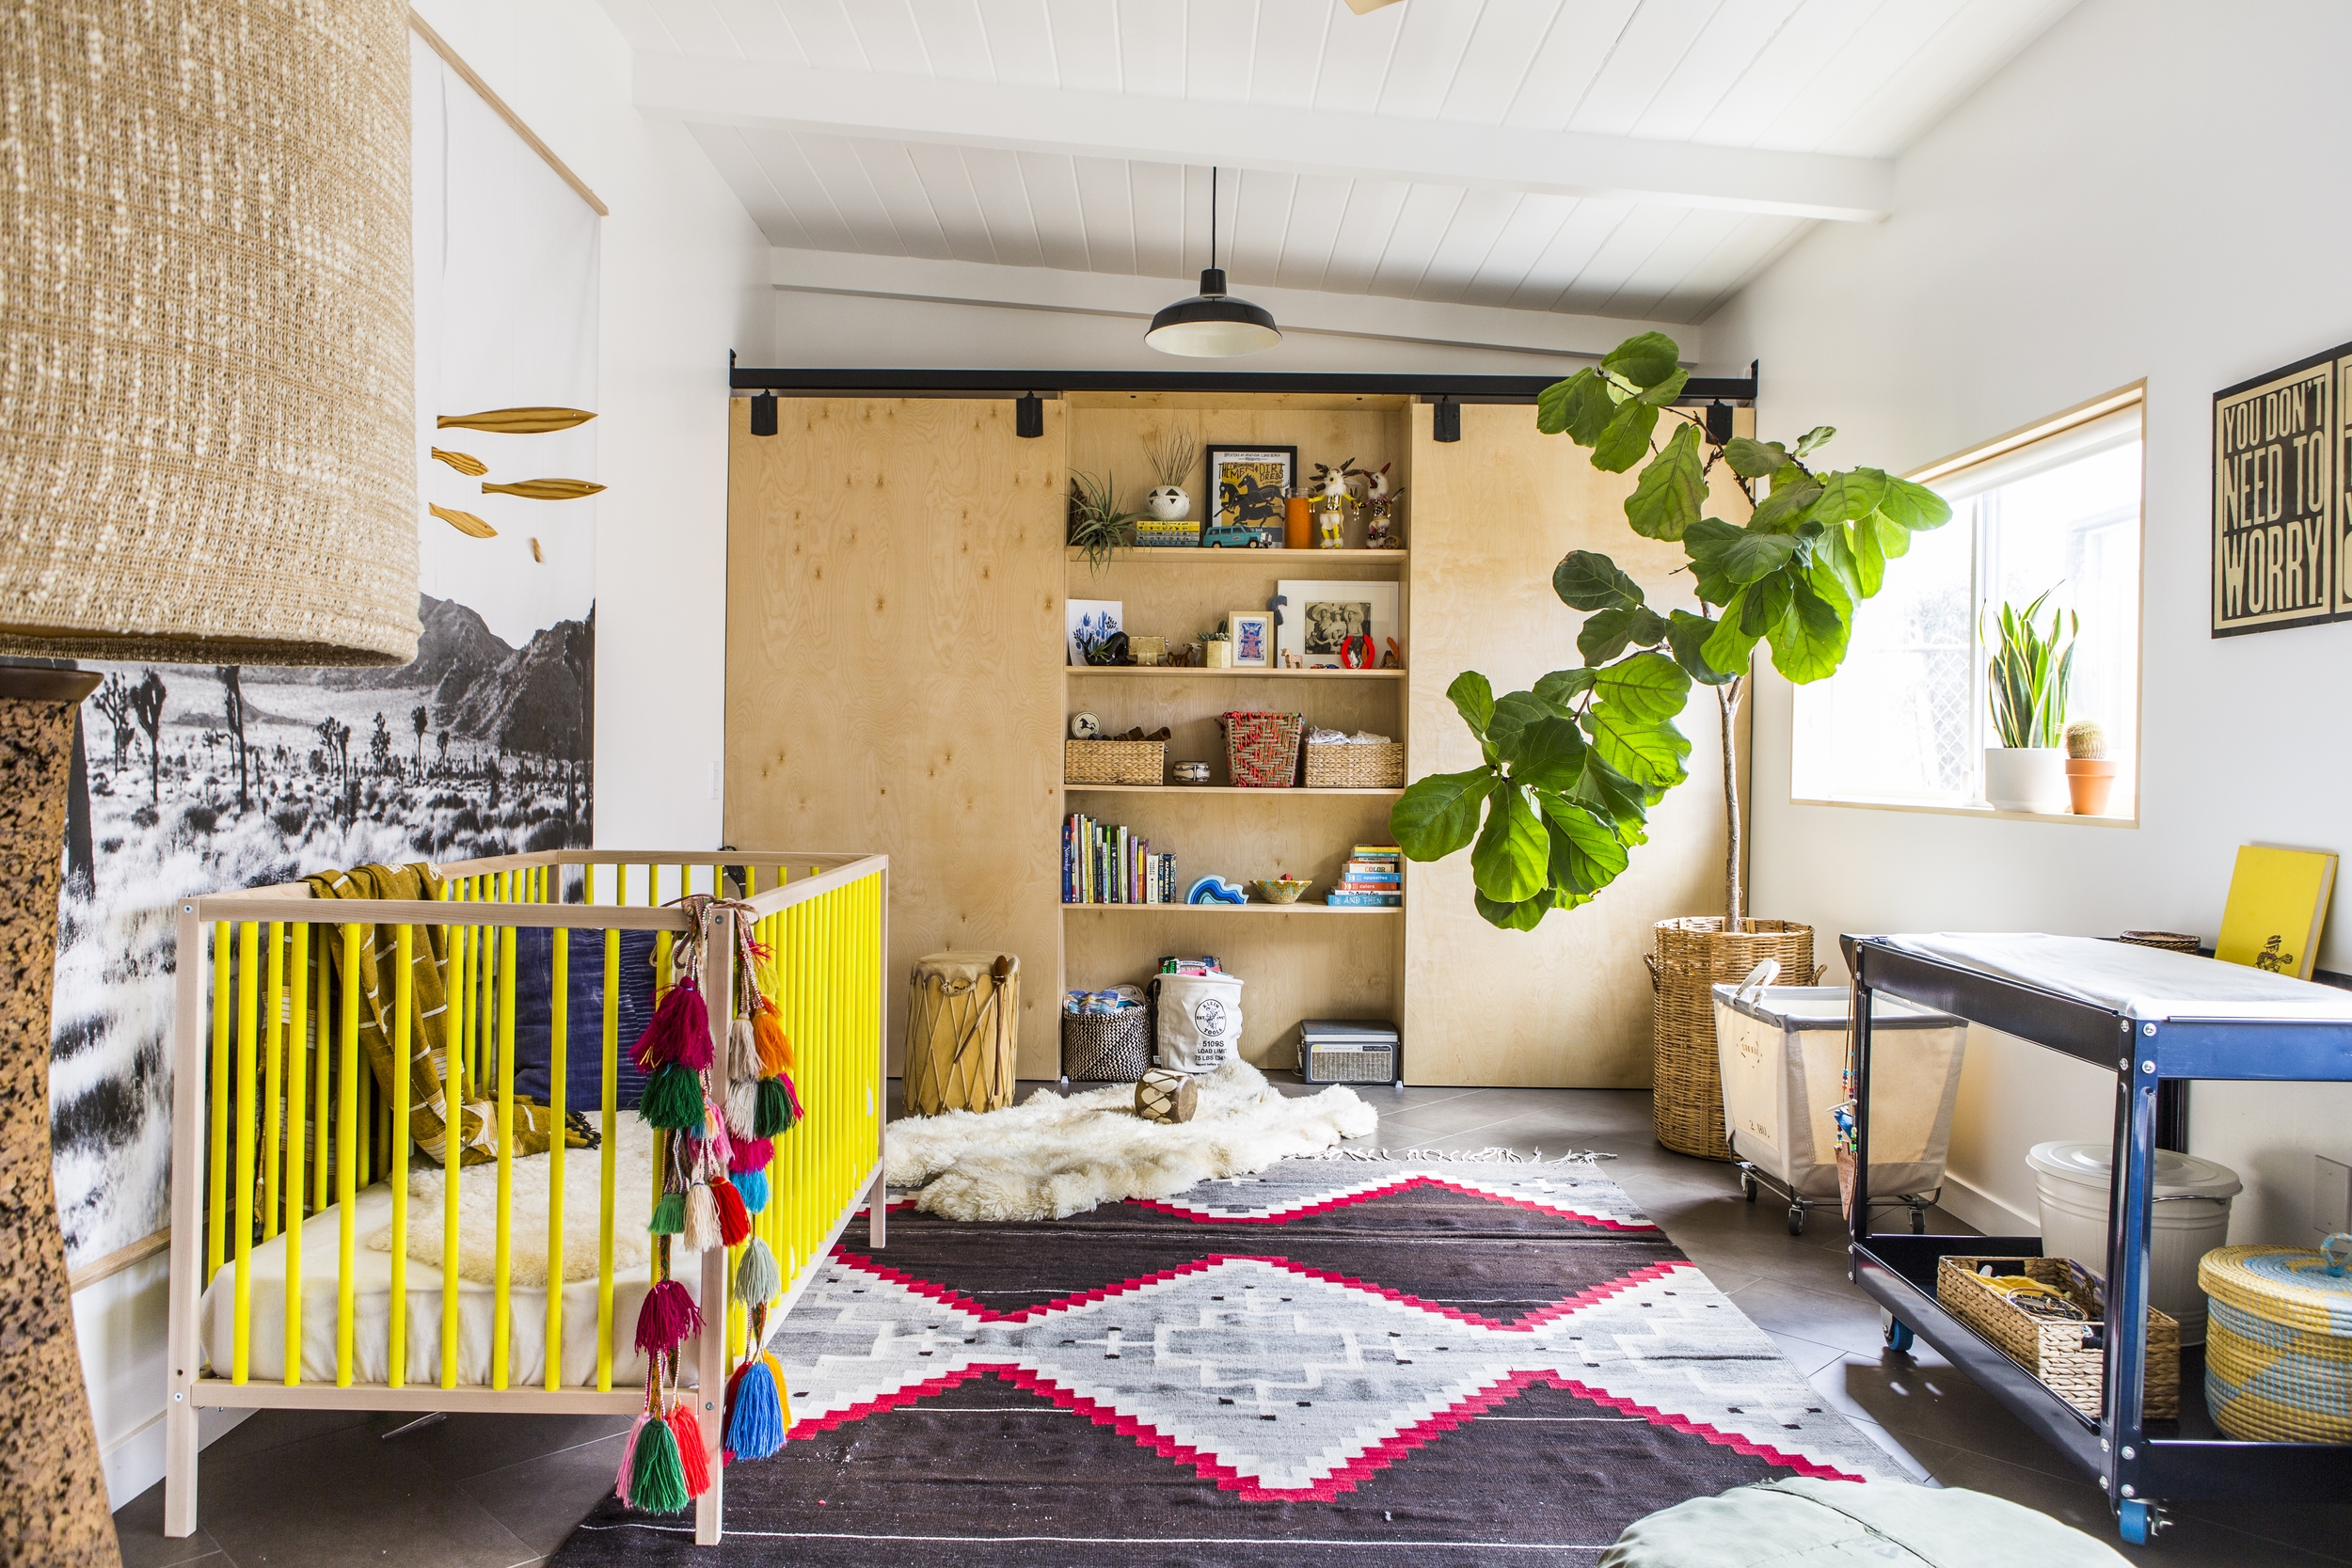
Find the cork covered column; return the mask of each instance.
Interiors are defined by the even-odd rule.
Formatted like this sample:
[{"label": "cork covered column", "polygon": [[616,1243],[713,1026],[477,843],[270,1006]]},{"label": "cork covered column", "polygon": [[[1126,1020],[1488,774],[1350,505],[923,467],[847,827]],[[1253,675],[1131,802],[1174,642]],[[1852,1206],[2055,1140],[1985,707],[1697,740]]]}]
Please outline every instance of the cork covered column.
[{"label": "cork covered column", "polygon": [[115,1565],[119,1559],[74,1330],[67,1263],[53,1183],[48,1085],[60,863],[77,704],[99,683],[95,673],[0,667],[0,1555],[8,1564]]}]

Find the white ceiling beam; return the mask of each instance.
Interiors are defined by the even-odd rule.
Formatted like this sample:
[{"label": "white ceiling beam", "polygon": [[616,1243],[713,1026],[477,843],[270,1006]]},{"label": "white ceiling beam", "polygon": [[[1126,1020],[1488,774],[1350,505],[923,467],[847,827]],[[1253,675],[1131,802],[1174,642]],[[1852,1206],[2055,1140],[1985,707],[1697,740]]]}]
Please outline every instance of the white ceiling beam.
[{"label": "white ceiling beam", "polygon": [[949,79],[838,71],[660,51],[638,51],[634,58],[635,102],[646,114],[682,121],[1159,163],[1472,187],[1845,221],[1878,221],[1891,211],[1894,177],[1891,160],[1767,150],[1257,104],[1211,103]]},{"label": "white ceiling beam", "polygon": [[[783,291],[1128,318],[1146,323],[1159,309],[1189,292],[1190,284],[1155,277],[779,247],[771,251],[771,283]],[[1273,312],[1283,330],[1552,356],[1598,357],[1636,332],[1657,329],[1676,338],[1688,363],[1700,359],[1702,328],[1689,325],[1635,321],[1491,307],[1247,285],[1236,292]]]}]

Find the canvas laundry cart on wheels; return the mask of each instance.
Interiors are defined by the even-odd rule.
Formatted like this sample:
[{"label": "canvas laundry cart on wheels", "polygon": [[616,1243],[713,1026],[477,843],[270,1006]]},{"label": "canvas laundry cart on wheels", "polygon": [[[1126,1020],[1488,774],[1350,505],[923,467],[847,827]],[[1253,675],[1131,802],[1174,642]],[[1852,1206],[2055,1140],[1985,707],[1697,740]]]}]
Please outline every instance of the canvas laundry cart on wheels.
[{"label": "canvas laundry cart on wheels", "polygon": [[[1801,1235],[1811,1209],[1841,1201],[1834,1115],[1849,1099],[1850,997],[1845,987],[1717,986],[1713,992],[1726,1130],[1744,1196],[1753,1203],[1765,1189],[1788,1203],[1788,1231]],[[1889,1196],[1880,1203],[1909,1208],[1913,1233],[1924,1232],[1926,1212],[1940,1196],[1967,1029],[1964,1021],[1890,997],[1874,1002],[1873,1027],[1903,1032],[1904,1050],[1883,1073],[1875,1108],[1879,1139],[1867,1185]]]}]

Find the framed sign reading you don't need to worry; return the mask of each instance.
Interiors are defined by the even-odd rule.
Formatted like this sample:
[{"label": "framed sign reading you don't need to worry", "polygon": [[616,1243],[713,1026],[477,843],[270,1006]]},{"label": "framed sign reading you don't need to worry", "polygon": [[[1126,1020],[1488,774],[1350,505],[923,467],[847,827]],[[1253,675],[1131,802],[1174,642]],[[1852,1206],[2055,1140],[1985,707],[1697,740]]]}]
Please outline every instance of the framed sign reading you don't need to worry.
[{"label": "framed sign reading you don't need to worry", "polygon": [[2352,618],[2352,556],[2344,536],[2352,515],[2344,492],[2347,476],[2345,407],[2352,387],[2352,344],[2345,344],[2227,388],[2215,396],[2212,636],[2222,637]]}]

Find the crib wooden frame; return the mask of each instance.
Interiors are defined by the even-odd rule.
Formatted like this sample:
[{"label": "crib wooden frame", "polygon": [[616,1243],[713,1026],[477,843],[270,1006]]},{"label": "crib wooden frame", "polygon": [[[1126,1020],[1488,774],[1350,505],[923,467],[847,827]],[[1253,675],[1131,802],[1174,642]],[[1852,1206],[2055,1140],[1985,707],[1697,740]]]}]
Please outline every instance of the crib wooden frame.
[{"label": "crib wooden frame", "polygon": [[[804,1118],[776,1141],[770,1203],[755,1223],[777,1258],[785,1288],[768,1321],[782,1319],[865,1202],[872,1244],[886,1240],[883,1148],[888,864],[886,855],[731,850],[716,853],[590,849],[506,856],[443,864],[444,901],[317,900],[302,881],[183,900],[177,913],[165,1534],[183,1538],[197,1528],[198,1411],[206,1407],[633,1415],[644,1390],[612,1381],[633,1325],[612,1323],[614,1053],[634,1043],[615,1037],[619,932],[657,931],[658,971],[668,973],[670,939],[689,930],[687,915],[664,902],[687,892],[720,892],[749,903],[783,985],[786,1029],[800,1047]],[[313,1000],[300,967],[310,933],[356,944],[362,926],[394,927],[404,954],[417,927],[451,927],[451,971],[482,1010],[450,1036],[461,1089],[469,1059],[498,1063],[499,1256],[491,1383],[456,1383],[458,1271],[445,1253],[440,1377],[428,1385],[406,1381],[407,1096],[392,1095],[368,1126],[359,1114],[373,1081],[358,1048],[358,991],[339,984],[340,1019],[326,1016],[325,983]],[[547,1386],[507,1386],[511,1137],[515,931],[527,927],[604,935],[607,1013],[596,1037],[604,1055],[597,1386],[566,1386],[561,1372],[563,1273],[550,1268]],[[711,1326],[687,1345],[712,1483],[694,1510],[697,1543],[717,1544],[723,1528],[721,1391],[748,1349],[746,1311],[728,1297],[737,1249],[701,1253],[699,1292]],[[263,1241],[336,1204],[342,1205],[342,1253],[310,1271],[297,1243],[288,1245],[288,1359],[283,1382],[245,1375],[250,1287],[245,1271],[259,1222]],[[352,1329],[353,1195],[376,1179],[395,1194],[387,1382],[356,1382]],[[303,1283],[339,1280],[337,1377],[332,1384],[302,1379],[300,1316]],[[224,1268],[232,1269],[236,1367],[206,1368],[199,1317],[202,1293]],[[712,942],[698,978],[712,1019],[716,1087],[723,1099],[734,953]],[[549,1252],[562,1252],[562,1162],[551,1172]],[[408,967],[398,968],[395,1051],[406,1046]],[[572,869],[606,902],[562,902]],[[562,1064],[569,1022],[551,1005],[550,1051]],[[567,941],[554,944],[552,997],[564,998]],[[315,1065],[287,1071],[312,1051],[309,1003],[316,1000]],[[457,1183],[448,1182],[447,1236],[455,1235]],[[642,873],[641,901],[629,903],[631,872]],[[306,1171],[305,1128],[317,1149]],[[320,1098],[305,1101],[314,1072]]]}]

